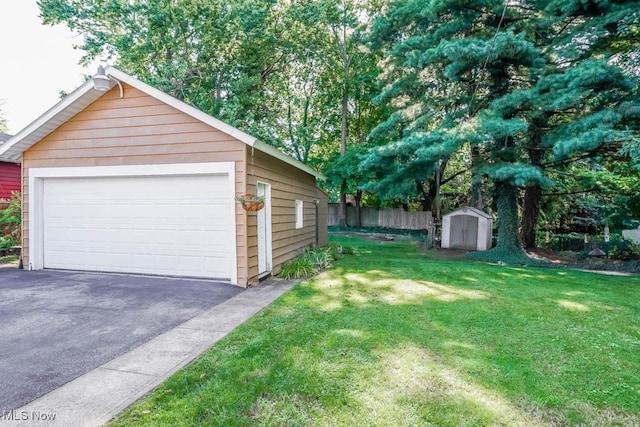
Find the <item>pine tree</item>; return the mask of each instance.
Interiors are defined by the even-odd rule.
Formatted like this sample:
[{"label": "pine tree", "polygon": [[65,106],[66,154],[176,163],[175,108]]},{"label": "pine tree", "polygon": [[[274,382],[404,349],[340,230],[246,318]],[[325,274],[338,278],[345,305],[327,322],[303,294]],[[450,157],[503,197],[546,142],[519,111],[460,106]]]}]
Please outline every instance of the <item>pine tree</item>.
[{"label": "pine tree", "polygon": [[545,187],[552,184],[546,175],[552,162],[570,162],[581,156],[588,156],[608,145],[633,138],[632,132],[621,128],[622,116],[616,109],[630,95],[631,83],[623,71],[611,58],[609,46],[620,36],[620,28],[637,18],[639,9],[637,2],[517,2],[440,0],[431,2],[415,1],[395,3],[376,27],[374,45],[386,49],[388,83],[380,98],[397,106],[397,113],[379,126],[378,131],[401,130],[400,136],[384,147],[369,153],[362,167],[369,167],[380,162],[398,162],[400,171],[385,181],[391,185],[402,180],[396,178],[430,174],[437,165],[468,145],[474,148],[472,173],[476,183],[486,178],[493,184],[492,193],[498,213],[498,244],[493,250],[478,256],[489,259],[517,262],[528,262],[519,233],[518,204],[521,189],[526,189],[525,217],[538,217],[540,195]]},{"label": "pine tree", "polygon": [[[549,175],[556,170],[577,160],[596,155],[600,152],[619,149],[621,143],[634,138],[633,133],[623,129],[619,106],[632,96],[633,83],[620,64],[620,56],[629,53],[628,48],[612,48],[627,30],[629,21],[638,19],[638,2],[611,3],[607,2],[579,3],[553,1],[533,3],[538,10],[527,17],[528,36],[541,51],[544,65],[531,74],[528,85],[507,95],[492,106],[493,110],[503,118],[518,117],[527,123],[526,151],[529,162]],[[535,247],[535,234],[544,190],[538,183],[525,187],[523,206],[522,237],[525,247]]]}]

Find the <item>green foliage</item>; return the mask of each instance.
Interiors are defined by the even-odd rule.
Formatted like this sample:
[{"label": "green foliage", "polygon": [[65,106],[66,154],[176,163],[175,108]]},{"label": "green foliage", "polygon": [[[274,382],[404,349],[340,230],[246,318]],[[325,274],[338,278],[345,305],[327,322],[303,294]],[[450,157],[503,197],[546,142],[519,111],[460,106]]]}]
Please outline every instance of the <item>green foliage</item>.
[{"label": "green foliage", "polygon": [[209,0],[99,1],[43,0],[38,3],[44,24],[63,24],[83,36],[78,47],[85,52],[84,64],[93,60],[114,61],[117,67],[170,94],[249,133],[320,170],[329,164],[330,155],[339,151],[342,122],[340,99],[345,96],[347,100],[347,134],[349,144],[365,142],[370,129],[381,120],[381,108],[371,102],[376,86],[378,52],[365,49],[362,40],[370,21],[382,3],[376,0],[335,2],[323,0],[306,1],[270,0]]},{"label": "green foliage", "polygon": [[602,235],[595,236],[589,235],[589,242],[585,243],[584,238],[584,234],[579,233],[557,234],[549,234],[549,241],[547,242],[544,236],[539,236],[539,246],[545,248],[558,252],[571,251],[580,254],[581,260],[590,257],[589,253],[593,248],[598,248],[605,252],[607,258],[612,260],[629,261],[638,259],[640,255],[640,246],[629,240],[622,238],[621,234],[615,233],[611,233],[609,242],[605,242]]},{"label": "green foliage", "polygon": [[350,246],[340,246],[342,247],[342,251],[341,253],[345,255],[353,255],[356,253],[354,247]]},{"label": "green foliage", "polygon": [[351,246],[345,245],[335,242],[330,242],[327,248],[333,260],[337,260],[344,255],[351,255],[355,254],[355,249]]},{"label": "green foliage", "polygon": [[317,271],[312,261],[308,258],[304,256],[298,256],[293,259],[287,262],[282,265],[281,270],[278,275],[280,277],[287,280],[291,280],[310,276],[316,273]]},{"label": "green foliage", "polygon": [[367,188],[364,184],[369,181],[372,175],[359,171],[360,157],[368,150],[369,146],[365,144],[349,145],[344,155],[337,152],[332,154],[328,157],[326,166],[324,168],[324,172],[328,179],[323,184],[329,189],[336,189],[340,188],[343,182],[347,184],[345,188],[348,194],[354,194],[358,189]]},{"label": "green foliage", "polygon": [[496,181],[502,181],[511,182],[516,185],[524,187],[528,185],[535,184],[550,186],[553,182],[545,177],[543,171],[538,167],[533,165],[518,163],[511,163],[503,162],[484,166],[479,169],[479,172]]},{"label": "green foliage", "polygon": [[622,238],[621,235],[612,235],[609,242],[602,242],[602,248],[606,255],[609,259],[625,261],[636,260],[640,257],[640,245],[628,240]]},{"label": "green foliage", "polygon": [[631,247],[631,245],[620,246],[614,247],[608,251],[607,256],[609,259],[627,261],[634,259],[637,259],[640,254],[640,251],[638,247]]},{"label": "green foliage", "polygon": [[3,239],[0,245],[2,247],[14,246],[17,245],[21,238],[22,209],[21,198],[21,192],[14,192],[7,208],[0,210],[0,229],[3,235]]},{"label": "green foliage", "polygon": [[289,280],[307,277],[313,275],[322,270],[331,267],[333,263],[344,254],[353,253],[353,249],[344,247],[338,244],[332,244],[325,248],[315,247],[306,248],[301,254],[284,264],[278,276],[283,278]]},{"label": "green foliage", "polygon": [[333,256],[333,251],[328,248],[323,248],[314,247],[310,248],[307,248],[303,254],[302,257],[308,260],[314,267],[318,271],[325,269],[331,266],[335,259]]},{"label": "green foliage", "polygon": [[19,245],[19,241],[18,241],[11,236],[10,235],[6,235],[4,236],[0,236],[0,249],[5,249]]},{"label": "green foliage", "polygon": [[547,248],[559,252],[565,251],[582,252],[589,252],[586,249],[590,246],[584,242],[584,234],[580,233],[569,233],[565,234],[549,233],[549,242],[540,237],[538,240],[540,247]]},{"label": "green foliage", "polygon": [[541,202],[542,215],[541,220],[541,228],[550,231],[554,234],[566,234],[572,232],[593,234],[601,231],[606,224],[612,229],[637,228],[635,220],[640,217],[640,196],[637,189],[640,185],[640,171],[635,167],[628,156],[614,152],[603,154],[592,159],[580,161],[549,172],[549,176],[554,180],[555,187],[543,195]]}]

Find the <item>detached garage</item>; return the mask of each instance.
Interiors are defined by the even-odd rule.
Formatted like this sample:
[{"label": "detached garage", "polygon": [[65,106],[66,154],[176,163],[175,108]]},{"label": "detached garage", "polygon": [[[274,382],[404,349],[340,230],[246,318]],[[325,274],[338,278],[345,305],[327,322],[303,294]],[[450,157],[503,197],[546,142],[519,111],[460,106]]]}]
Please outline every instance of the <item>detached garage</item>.
[{"label": "detached garage", "polygon": [[[326,245],[326,195],[315,186],[320,174],[264,143],[114,68],[109,68],[97,79],[106,86],[103,91],[96,89],[92,81],[87,82],[6,143],[0,151],[2,160],[22,162],[23,214],[23,265],[31,270],[47,268],[196,277],[229,281],[240,286],[255,284],[260,278],[277,272],[281,264],[296,255],[307,245]],[[237,193],[253,193],[264,197],[264,207],[257,212],[247,211],[234,199]]]}]

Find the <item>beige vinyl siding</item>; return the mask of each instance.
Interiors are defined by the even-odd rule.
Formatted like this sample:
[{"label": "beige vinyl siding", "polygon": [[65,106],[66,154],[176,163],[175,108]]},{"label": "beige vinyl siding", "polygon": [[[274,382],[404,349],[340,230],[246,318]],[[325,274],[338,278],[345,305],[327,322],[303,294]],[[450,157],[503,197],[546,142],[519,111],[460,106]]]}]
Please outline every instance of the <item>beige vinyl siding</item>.
[{"label": "beige vinyl siding", "polygon": [[[117,87],[108,92],[28,150],[23,153],[23,231],[23,250],[24,264],[28,267],[28,193],[29,167],[65,167],[220,162],[234,161],[235,165],[235,184],[237,192],[244,192],[246,171],[245,165],[247,148],[244,143],[128,85],[124,85],[124,98],[120,98]],[[236,212],[238,270],[238,285],[245,286],[248,278],[247,257],[246,216],[244,211],[237,205]]]},{"label": "beige vinyl siding", "polygon": [[[274,274],[279,271],[281,264],[299,254],[305,247],[316,244],[316,209],[314,201],[318,199],[315,177],[284,162],[258,151],[247,149],[247,192],[256,192],[256,182],[261,181],[271,185],[272,250],[273,268]],[[248,275],[250,284],[256,283],[258,278],[257,219],[256,214],[247,214],[247,245],[249,270]],[[303,200],[303,228],[295,229],[295,200]]]}]

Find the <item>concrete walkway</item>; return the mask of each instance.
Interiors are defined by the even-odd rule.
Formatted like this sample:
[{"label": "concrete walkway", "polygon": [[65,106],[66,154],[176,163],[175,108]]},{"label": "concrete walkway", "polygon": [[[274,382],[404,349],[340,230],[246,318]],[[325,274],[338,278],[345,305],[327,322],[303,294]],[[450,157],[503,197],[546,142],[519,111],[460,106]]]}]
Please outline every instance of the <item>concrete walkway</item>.
[{"label": "concrete walkway", "polygon": [[295,282],[273,279],[269,279],[252,288],[163,334],[26,405],[10,413],[0,414],[0,425],[31,426],[97,426],[102,425],[160,384],[171,375],[189,363],[236,327],[261,310],[294,286]]}]

